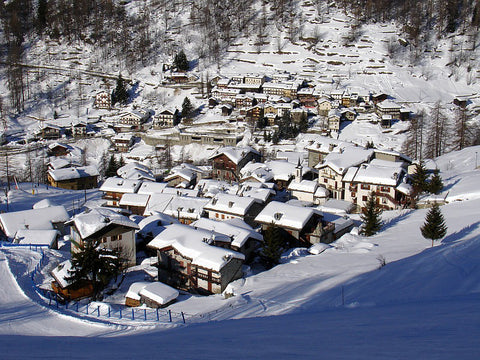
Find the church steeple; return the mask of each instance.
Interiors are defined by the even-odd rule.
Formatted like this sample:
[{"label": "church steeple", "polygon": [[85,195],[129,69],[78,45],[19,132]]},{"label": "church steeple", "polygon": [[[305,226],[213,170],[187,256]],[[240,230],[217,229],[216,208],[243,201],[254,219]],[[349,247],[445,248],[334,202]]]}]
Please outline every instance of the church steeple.
[{"label": "church steeple", "polygon": [[301,182],[302,178],[302,170],[303,170],[299,157],[298,162],[298,163],[295,169],[295,182]]}]

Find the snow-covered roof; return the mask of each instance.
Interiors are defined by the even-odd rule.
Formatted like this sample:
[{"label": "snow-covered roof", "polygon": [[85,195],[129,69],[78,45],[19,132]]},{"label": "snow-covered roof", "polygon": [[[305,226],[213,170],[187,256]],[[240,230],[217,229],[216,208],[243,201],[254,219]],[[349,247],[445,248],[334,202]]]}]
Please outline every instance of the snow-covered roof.
[{"label": "snow-covered roof", "polygon": [[276,201],[272,201],[259,213],[255,219],[256,222],[267,224],[273,224],[298,230],[302,229],[305,225],[315,214],[321,216],[322,214],[319,210],[308,207],[301,207],[278,202]]},{"label": "snow-covered roof", "polygon": [[215,179],[202,179],[196,183],[195,189],[202,193],[203,197],[208,197],[210,198],[214,196],[218,193],[228,192],[232,193],[236,193],[238,186],[230,184],[228,182]]},{"label": "snow-covered roof", "polygon": [[318,205],[317,209],[325,213],[342,214],[349,213],[354,210],[355,206],[353,203],[347,201],[334,199],[329,199],[322,205]]},{"label": "snow-covered roof", "polygon": [[69,281],[66,278],[70,276],[70,275],[69,271],[73,270],[72,265],[70,260],[66,260],[53,269],[51,272],[52,275],[57,282],[61,288],[65,288],[72,283]]},{"label": "snow-covered roof", "polygon": [[125,296],[127,298],[131,298],[129,299],[140,301],[141,298],[139,292],[143,289],[148,285],[152,283],[150,282],[135,282],[130,285],[130,286]]},{"label": "snow-covered roof", "polygon": [[125,179],[130,179],[137,180],[139,179],[144,180],[155,181],[155,177],[152,172],[150,168],[138,162],[132,162],[120,167],[117,171],[117,175]]},{"label": "snow-covered roof", "polygon": [[162,212],[173,217],[180,217],[181,218],[195,220],[200,218],[204,212],[204,208],[210,200],[210,199],[196,197],[182,196],[173,196],[172,200],[166,205]]},{"label": "snow-covered roof", "polygon": [[224,147],[219,149],[214,155],[210,156],[209,160],[217,157],[221,155],[224,155],[230,159],[233,163],[238,164],[247,154],[251,152],[255,154],[260,155],[260,153],[254,149],[248,146],[242,146],[244,147],[238,146],[240,147]]},{"label": "snow-covered roof", "polygon": [[347,147],[342,149],[339,151],[335,151],[328,154],[325,158],[323,163],[316,166],[316,168],[320,169],[325,167],[329,167],[339,174],[345,174],[349,167],[356,166],[368,161],[371,157],[373,153],[373,149],[366,149],[359,147]]},{"label": "snow-covered roof", "polygon": [[59,234],[58,230],[41,230],[19,229],[15,235],[14,242],[20,244],[45,245],[51,247]]},{"label": "snow-covered roof", "polygon": [[164,305],[174,300],[179,296],[179,291],[167,285],[160,282],[153,282],[142,288],[139,292],[139,295],[157,303],[157,304]]},{"label": "snow-covered roof", "polygon": [[134,193],[138,190],[142,183],[142,181],[140,180],[129,179],[125,179],[117,177],[111,177],[107,178],[100,188],[100,191],[109,192],[130,193]]},{"label": "snow-covered roof", "polygon": [[137,193],[140,194],[149,194],[162,193],[165,188],[167,185],[167,183],[162,183],[150,181],[143,181],[139,188],[138,189]]},{"label": "snow-covered roof", "polygon": [[172,169],[172,173],[163,179],[168,182],[169,181],[175,179],[175,178],[180,177],[185,180],[189,182],[196,178],[196,173],[189,169],[183,168],[185,169],[178,168],[176,169]]},{"label": "snow-covered roof", "polygon": [[404,168],[402,167],[402,163],[398,162],[394,162],[376,159],[373,159],[371,163],[367,164],[362,164],[359,168],[355,176],[354,181],[360,183],[380,184],[381,185],[395,186],[399,183],[402,178],[404,172]]},{"label": "snow-covered roof", "polygon": [[259,200],[254,198],[248,197],[241,197],[236,195],[220,193],[211,199],[205,207],[206,210],[210,210],[234,214],[239,216],[243,216],[247,213],[249,209],[255,202],[259,202]]},{"label": "snow-covered roof", "polygon": [[151,216],[147,216],[138,223],[139,228],[138,232],[144,235],[150,233],[154,236],[158,235],[158,234],[164,230],[166,226],[173,224],[179,224],[179,221],[175,218],[164,213],[154,212]]},{"label": "snow-covered roof", "polygon": [[243,254],[231,250],[209,245],[208,242],[212,241],[212,232],[206,230],[196,229],[190,226],[179,224],[174,224],[169,226],[149,243],[148,246],[155,249],[163,249],[168,247],[172,247],[181,254],[186,257],[192,259],[192,264],[216,271],[219,271],[233,258],[244,260],[245,258]]},{"label": "snow-covered roof", "polygon": [[[250,238],[252,238],[259,241],[263,241],[263,236],[259,233],[255,231],[244,222],[243,221],[244,226],[237,226],[239,225],[228,221],[218,221],[210,219],[205,218],[201,218],[190,225],[193,227],[211,231],[214,231],[218,233],[224,234],[232,238],[231,245],[235,246],[239,248],[244,245],[246,241]],[[243,220],[237,219],[241,221]]]},{"label": "snow-covered roof", "polygon": [[169,194],[181,196],[193,197],[197,197],[199,194],[199,190],[197,189],[184,189],[168,187],[165,187],[163,191],[164,194]]},{"label": "snow-covered roof", "polygon": [[95,166],[91,165],[91,166],[78,167],[64,168],[57,169],[48,171],[49,175],[56,181],[62,181],[66,180],[77,179],[87,177],[99,176],[98,170]]},{"label": "snow-covered roof", "polygon": [[[239,191],[238,190],[238,195],[246,197],[251,197],[259,200],[265,203],[269,198],[270,196],[275,195],[275,191],[271,188],[269,187],[265,187],[251,186],[252,182],[246,182],[248,183],[243,183]],[[259,184],[264,184],[262,183],[256,183]],[[274,186],[273,182],[271,185]]]},{"label": "snow-covered roof", "polygon": [[105,208],[97,208],[79,214],[73,217],[71,221],[74,225],[82,239],[85,239],[95,235],[98,232],[111,225],[116,225],[133,229],[139,229],[138,225],[127,217],[113,210]]},{"label": "snow-covered roof", "polygon": [[47,199],[43,199],[35,203],[32,207],[34,209],[40,209],[54,206],[58,206],[58,204],[57,204],[50,199],[46,198]]},{"label": "snow-covered roof", "polygon": [[286,160],[273,160],[265,162],[265,165],[270,171],[273,175],[275,181],[276,180],[288,181],[293,177],[295,173],[296,164],[290,162]]},{"label": "snow-covered roof", "polygon": [[171,194],[155,193],[153,193],[150,197],[146,208],[144,214],[146,216],[150,215],[156,212],[164,212],[165,209],[175,196],[175,195]]},{"label": "snow-covered roof", "polygon": [[47,208],[33,209],[0,214],[0,223],[7,237],[13,238],[18,230],[22,229],[39,230],[52,230],[53,226],[52,223],[59,223],[68,221],[70,218],[66,210],[63,206],[55,206]]},{"label": "snow-covered roof", "polygon": [[149,200],[150,196],[151,195],[145,194],[141,194],[133,193],[135,194],[126,193],[124,194],[123,194],[121,199],[119,203],[119,205],[128,206],[146,206]]},{"label": "snow-covered roof", "polygon": [[291,181],[288,187],[289,192],[290,191],[296,191],[308,193],[314,194],[317,189],[318,185],[318,181],[306,180],[302,180],[298,182],[296,180],[292,180],[294,181]]}]

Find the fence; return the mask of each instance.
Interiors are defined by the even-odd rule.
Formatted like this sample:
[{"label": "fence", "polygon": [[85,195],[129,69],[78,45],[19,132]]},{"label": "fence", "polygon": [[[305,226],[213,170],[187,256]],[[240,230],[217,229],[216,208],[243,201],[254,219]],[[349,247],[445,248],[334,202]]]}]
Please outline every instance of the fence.
[{"label": "fence", "polygon": [[129,322],[142,323],[186,324],[188,322],[201,322],[210,321],[221,309],[215,310],[208,313],[193,315],[182,312],[174,312],[169,309],[153,308],[144,308],[128,307],[124,305],[103,303],[101,304],[93,303],[86,299],[75,301],[66,301],[58,296],[55,292],[43,288],[38,284],[42,269],[48,262],[47,253],[43,250],[48,248],[48,246],[31,244],[17,244],[0,241],[0,247],[8,247],[23,248],[41,253],[41,257],[37,264],[29,274],[32,287],[35,292],[44,303],[49,308],[83,318],[100,319],[105,321],[124,324]]}]

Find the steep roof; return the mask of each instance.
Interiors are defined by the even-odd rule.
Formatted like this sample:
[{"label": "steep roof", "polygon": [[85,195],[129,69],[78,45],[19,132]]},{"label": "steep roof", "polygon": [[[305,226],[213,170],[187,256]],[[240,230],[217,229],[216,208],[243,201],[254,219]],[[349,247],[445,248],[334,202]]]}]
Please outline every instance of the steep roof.
[{"label": "steep roof", "polygon": [[192,259],[192,264],[216,271],[219,271],[234,258],[244,260],[245,258],[243,254],[230,250],[210,245],[207,243],[213,241],[212,236],[214,236],[211,231],[196,229],[190,226],[178,224],[174,224],[169,226],[161,233],[154,238],[147,246],[156,249],[163,249],[171,247],[184,256]]},{"label": "steep roof", "polygon": [[249,238],[252,238],[259,241],[263,241],[263,236],[259,233],[255,231],[245,223],[243,223],[247,226],[238,226],[237,224],[226,221],[218,221],[210,219],[205,218],[201,218],[190,225],[193,227],[211,231],[214,231],[218,233],[224,234],[232,238],[231,245],[241,248]]},{"label": "steep roof", "polygon": [[273,224],[298,230],[302,229],[314,214],[322,216],[322,213],[316,209],[308,207],[301,207],[275,201],[272,201],[259,213],[255,219],[256,222],[267,224]]},{"label": "steep roof", "polygon": [[127,217],[110,209],[104,208],[98,208],[86,211],[73,217],[71,221],[75,226],[82,239],[85,239],[95,235],[95,234],[109,226],[114,225],[122,226],[127,228],[138,229],[138,225]]},{"label": "steep roof", "polygon": [[225,147],[221,148],[213,155],[209,157],[209,159],[213,159],[219,156],[224,155],[230,159],[233,163],[237,164],[249,153],[253,153],[259,155],[260,155],[260,153],[254,149],[248,146],[243,146],[245,147]]},{"label": "steep roof", "polygon": [[41,230],[52,230],[53,226],[52,223],[63,222],[67,222],[70,218],[66,210],[63,206],[53,206],[44,208],[26,210],[0,214],[0,223],[7,237],[13,238],[18,230],[22,229]]}]

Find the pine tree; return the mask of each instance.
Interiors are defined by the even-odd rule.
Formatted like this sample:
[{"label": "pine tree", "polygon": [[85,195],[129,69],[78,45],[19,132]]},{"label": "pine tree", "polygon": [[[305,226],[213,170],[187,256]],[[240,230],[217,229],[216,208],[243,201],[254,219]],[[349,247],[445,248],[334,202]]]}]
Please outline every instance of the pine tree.
[{"label": "pine tree", "polygon": [[175,55],[175,56],[173,65],[180,71],[188,71],[189,69],[189,63],[185,54],[182,49],[178,54]]},{"label": "pine tree", "polygon": [[127,103],[129,99],[129,95],[127,91],[124,79],[123,79],[121,74],[120,74],[117,80],[116,87],[113,91],[112,94],[112,104],[118,103],[122,104],[126,104]]},{"label": "pine tree", "polygon": [[272,223],[265,232],[264,241],[264,245],[261,253],[262,259],[264,263],[267,268],[271,268],[279,263],[280,257],[281,255],[283,242],[280,230],[276,225]]},{"label": "pine tree", "polygon": [[189,98],[187,97],[185,97],[183,102],[182,105],[182,117],[186,120],[184,121],[188,121],[189,118],[190,120],[193,110],[193,106]]},{"label": "pine tree", "polygon": [[421,161],[421,162],[416,164],[415,171],[415,172],[412,176],[412,185],[416,194],[418,194],[422,192],[427,190],[428,186],[427,178],[428,178],[427,170],[424,163]]},{"label": "pine tree", "polygon": [[119,167],[116,160],[114,155],[112,154],[109,161],[108,166],[105,172],[105,176],[108,177],[113,177],[117,176],[117,171]]},{"label": "pine tree", "polygon": [[435,240],[438,240],[442,238],[446,235],[447,229],[443,215],[437,203],[434,203],[433,207],[429,211],[426,216],[424,225],[420,229],[423,237],[427,239],[432,239],[432,247]]},{"label": "pine tree", "polygon": [[362,213],[361,218],[364,223],[361,233],[362,235],[369,236],[376,234],[380,230],[382,226],[382,222],[381,217],[382,211],[376,203],[376,197],[374,192],[372,191],[369,196],[366,203],[365,208],[362,209]]},{"label": "pine tree", "polygon": [[104,248],[100,247],[100,239],[96,240],[89,240],[78,243],[72,240],[78,251],[72,252],[71,259],[72,269],[66,279],[73,283],[82,283],[91,281],[93,286],[93,299],[97,300],[101,291],[105,288],[111,278],[120,274],[122,262],[119,251]]},{"label": "pine tree", "polygon": [[443,188],[443,182],[438,170],[436,170],[430,181],[428,185],[428,191],[433,194],[439,194]]}]

